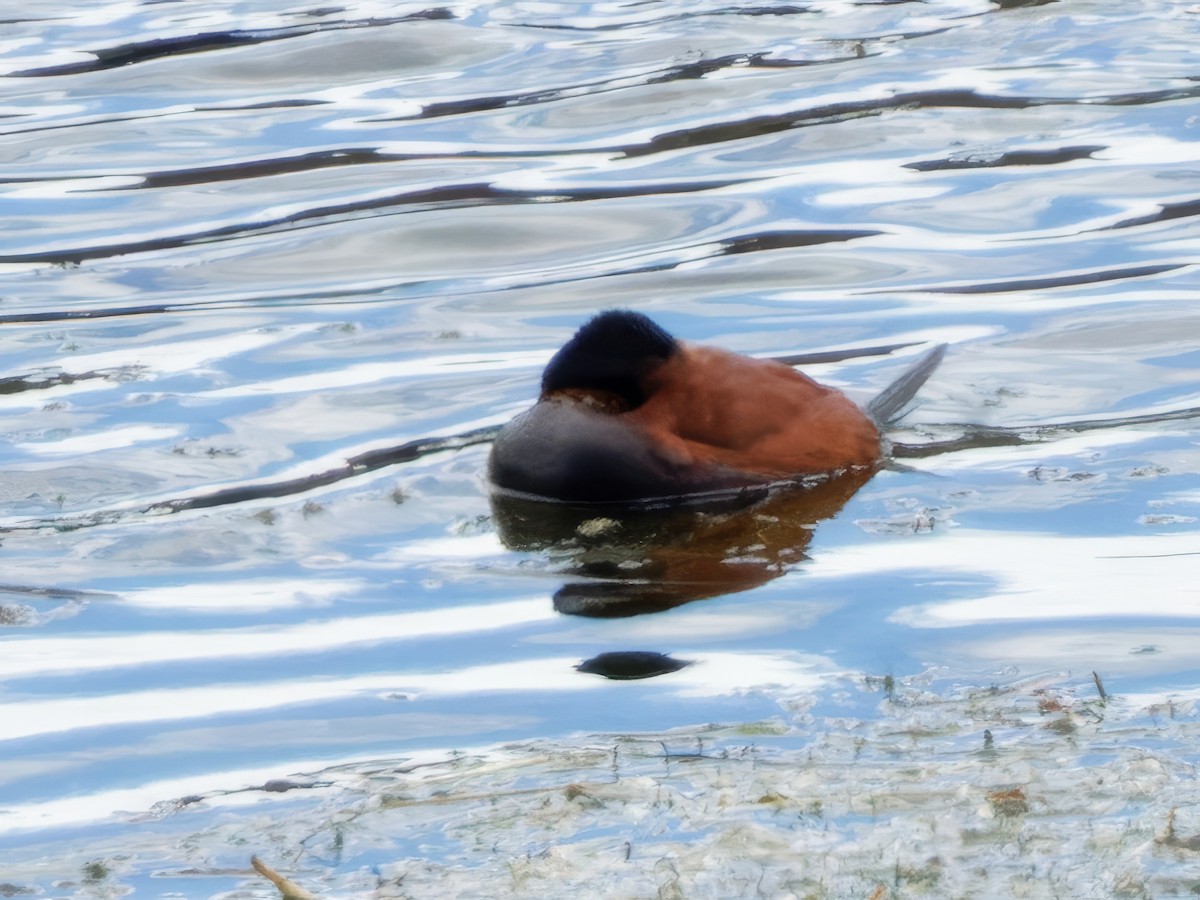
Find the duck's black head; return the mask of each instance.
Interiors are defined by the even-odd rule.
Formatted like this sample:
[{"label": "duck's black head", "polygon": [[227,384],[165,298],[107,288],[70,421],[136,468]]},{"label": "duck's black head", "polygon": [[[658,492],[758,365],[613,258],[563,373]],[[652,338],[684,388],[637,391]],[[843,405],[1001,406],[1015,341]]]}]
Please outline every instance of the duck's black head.
[{"label": "duck's black head", "polygon": [[646,400],[641,384],[643,376],[678,351],[679,345],[673,337],[646,316],[629,310],[609,310],[599,314],[584,325],[552,358],[543,373],[542,384],[543,393],[572,388],[609,391],[621,397],[632,407],[637,407]]}]

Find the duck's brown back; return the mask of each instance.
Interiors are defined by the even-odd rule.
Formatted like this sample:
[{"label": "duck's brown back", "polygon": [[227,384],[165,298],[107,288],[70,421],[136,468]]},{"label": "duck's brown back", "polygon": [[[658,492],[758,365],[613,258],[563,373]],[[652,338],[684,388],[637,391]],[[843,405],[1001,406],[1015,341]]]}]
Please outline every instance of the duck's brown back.
[{"label": "duck's brown back", "polygon": [[778,478],[822,473],[875,464],[881,455],[880,435],[870,417],[840,391],[821,384],[781,363],[750,358],[716,348],[684,344],[682,350],[645,378],[647,400],[642,406],[617,416],[649,435],[649,440],[682,462],[717,465]]}]

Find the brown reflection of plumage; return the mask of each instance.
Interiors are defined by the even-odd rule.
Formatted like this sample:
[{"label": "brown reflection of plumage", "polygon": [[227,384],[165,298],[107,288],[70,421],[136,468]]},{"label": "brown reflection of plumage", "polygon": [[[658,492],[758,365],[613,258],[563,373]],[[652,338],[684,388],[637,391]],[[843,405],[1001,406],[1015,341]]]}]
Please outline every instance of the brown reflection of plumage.
[{"label": "brown reflection of plumage", "polygon": [[812,483],[749,490],[698,506],[607,509],[571,504],[553,504],[499,493],[492,496],[493,515],[502,540],[509,548],[525,551],[548,551],[559,561],[568,580],[555,594],[554,605],[560,612],[585,616],[620,617],[668,609],[691,601],[748,590],[779,577],[792,565],[802,560],[817,523],[836,515],[873,472],[865,469]]}]

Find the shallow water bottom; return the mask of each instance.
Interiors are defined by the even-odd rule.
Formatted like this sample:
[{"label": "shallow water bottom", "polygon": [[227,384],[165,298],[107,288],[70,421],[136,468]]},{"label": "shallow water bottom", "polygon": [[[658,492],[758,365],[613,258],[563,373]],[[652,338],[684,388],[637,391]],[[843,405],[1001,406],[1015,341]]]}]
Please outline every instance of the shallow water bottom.
[{"label": "shallow water bottom", "polygon": [[658,734],[585,736],[493,746],[484,750],[350,764],[269,783],[256,790],[164,803],[108,842],[90,836],[88,853],[71,864],[78,877],[46,879],[38,859],[71,860],[64,846],[31,847],[4,887],[7,895],[116,896],[129,892],[268,898],[280,893],[248,865],[253,854],[318,896],[399,897],[758,897],[837,898],[1190,896],[1200,890],[1200,787],[1193,777],[1200,727],[1194,697],[1106,696],[1093,680],[1048,675],[1003,686],[939,686],[932,673],[903,682],[875,679],[845,684],[846,691],[879,694],[878,715],[869,719],[814,715],[811,697],[778,697],[778,715],[756,722],[677,729]]}]

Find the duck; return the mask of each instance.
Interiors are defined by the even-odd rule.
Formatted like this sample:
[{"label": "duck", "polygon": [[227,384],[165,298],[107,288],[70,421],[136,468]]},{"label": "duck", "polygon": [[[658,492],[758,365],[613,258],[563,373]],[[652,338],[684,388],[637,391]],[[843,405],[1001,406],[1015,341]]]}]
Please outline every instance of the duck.
[{"label": "duck", "polygon": [[874,469],[884,456],[884,442],[877,419],[837,389],[822,384],[782,362],[745,356],[728,350],[677,339],[644,314],[626,309],[611,309],[593,316],[551,359],[543,371],[537,403],[504,426],[494,439],[487,470],[493,489],[530,498],[579,504],[640,503],[725,494],[780,483]]}]

